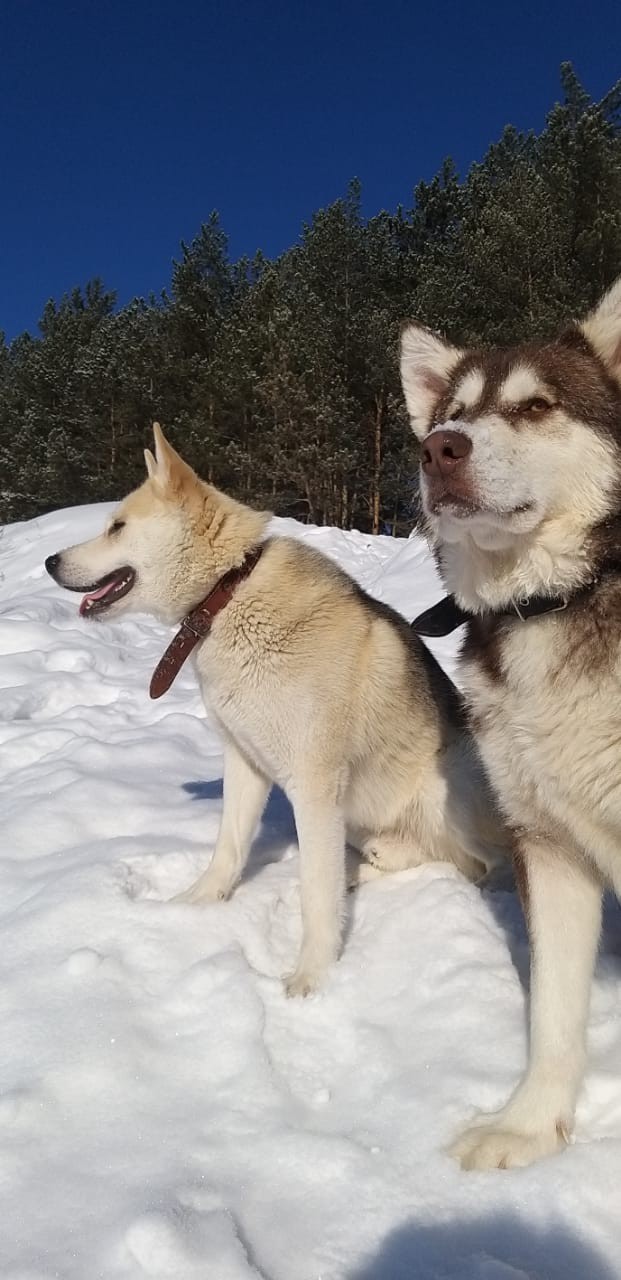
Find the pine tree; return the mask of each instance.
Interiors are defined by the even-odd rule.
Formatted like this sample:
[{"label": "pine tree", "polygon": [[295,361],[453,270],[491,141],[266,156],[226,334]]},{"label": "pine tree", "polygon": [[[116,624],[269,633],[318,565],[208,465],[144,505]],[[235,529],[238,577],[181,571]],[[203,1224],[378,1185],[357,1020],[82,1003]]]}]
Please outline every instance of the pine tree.
[{"label": "pine tree", "polygon": [[539,137],[509,127],[461,182],[450,159],[431,182],[415,185],[412,208],[363,218],[359,182],[351,183],[344,197],[313,215],[296,245],[275,259],[231,262],[218,215],[212,214],[173,265],[170,290],[159,298],[136,299],[121,309],[98,278],[45,306],[37,335],[24,334],[8,345],[0,335],[0,519],[18,519],[62,505],[118,496],[142,476],[141,458],[153,418],[161,419],[200,472],[243,499],[304,519],[369,529],[407,530],[416,514],[415,456],[403,409],[397,370],[398,331],[406,317],[424,321],[462,343],[510,341],[549,334],[570,317],[584,312],[621,271],[621,81],[599,103],[593,102],[568,63],[561,68],[561,101],[554,106]]}]

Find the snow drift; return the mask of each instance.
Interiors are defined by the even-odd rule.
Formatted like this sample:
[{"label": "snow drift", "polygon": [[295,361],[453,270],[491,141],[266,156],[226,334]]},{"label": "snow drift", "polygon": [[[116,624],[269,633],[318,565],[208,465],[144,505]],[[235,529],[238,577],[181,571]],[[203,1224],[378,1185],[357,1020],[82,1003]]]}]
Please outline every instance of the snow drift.
[{"label": "snow drift", "polygon": [[[527,947],[517,902],[511,893],[481,894],[448,866],[423,867],[364,887],[350,899],[351,920],[345,952],[321,994],[305,1002],[286,1000],[280,979],[294,958],[299,914],[295,832],[288,804],[278,792],[271,797],[243,883],[230,903],[194,909],[165,901],[198,873],[214,843],[221,803],[221,750],[188,665],[161,703],[148,700],[149,677],[170,635],[144,616],[95,624],[79,619],[76,598],[57,589],[42,570],[47,554],[98,532],[106,506],[61,512],[3,530],[0,540],[0,877],[0,1273],[4,1280],[139,1280],[142,1276],[204,1280],[611,1280],[621,1275],[621,925],[616,907],[611,907],[593,994],[589,1069],[578,1112],[577,1141],[565,1154],[523,1171],[465,1175],[444,1153],[444,1146],[478,1109],[500,1106],[521,1073],[525,1060]],[[441,594],[425,545],[280,523],[327,553],[375,594],[411,618]],[[445,666],[454,670],[454,640],[434,646]]]}]

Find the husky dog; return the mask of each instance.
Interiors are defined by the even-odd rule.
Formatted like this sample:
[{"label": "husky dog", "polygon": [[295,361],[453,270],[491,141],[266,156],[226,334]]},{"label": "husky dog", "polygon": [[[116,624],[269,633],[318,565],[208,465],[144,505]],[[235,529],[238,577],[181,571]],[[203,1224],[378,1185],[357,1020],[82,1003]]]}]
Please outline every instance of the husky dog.
[{"label": "husky dog", "polygon": [[501,851],[507,836],[495,814],[455,688],[401,617],[369,597],[328,559],[293,539],[267,536],[268,514],[253,511],[200,480],[154,425],[156,456],[145,451],[148,479],[112,514],[102,535],[50,557],[45,566],[62,587],[86,593],[80,609],[86,617],[117,617],[130,606],[177,625],[226,579],[229,585],[227,598],[195,652],[197,671],[205,702],[220,727],[225,743],[224,798],[222,821],[212,862],[180,900],[196,904],[228,898],[239,880],[272,782],[280,784],[292,803],[299,838],[303,935],[298,967],[287,983],[287,993],[305,995],[317,987],[340,952],[346,881],[346,831],[368,865],[380,872],[401,870],[431,859],[449,860],[474,879]]},{"label": "husky dog", "polygon": [[469,617],[461,668],[472,724],[486,769],[514,835],[515,865],[531,939],[530,1063],[525,1077],[503,1110],[481,1120],[458,1140],[453,1151],[467,1169],[525,1165],[564,1146],[572,1132],[576,1097],[583,1075],[590,988],[600,930],[603,887],[621,888],[621,277],[589,316],[549,343],[480,352],[459,350],[414,324],[402,334],[401,367],[404,392],[413,429],[420,441],[423,500],[445,584],[454,597],[455,621]]}]

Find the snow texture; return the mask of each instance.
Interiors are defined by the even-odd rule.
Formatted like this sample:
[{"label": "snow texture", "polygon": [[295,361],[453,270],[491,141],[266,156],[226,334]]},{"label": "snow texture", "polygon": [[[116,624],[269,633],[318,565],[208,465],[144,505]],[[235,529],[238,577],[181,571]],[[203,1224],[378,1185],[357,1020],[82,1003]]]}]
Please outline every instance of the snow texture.
[{"label": "snow texture", "polygon": [[[231,902],[198,909],[166,902],[203,868],[213,847],[221,805],[221,744],[203,709],[190,664],[161,702],[148,700],[149,678],[170,634],[146,617],[93,624],[78,618],[78,597],[60,591],[43,572],[45,555],[98,532],[107,506],[61,512],[2,530],[0,598],[0,967],[0,1275],[3,1280],[139,1280],[143,1277],[207,1280],[607,1280],[621,1276],[621,986],[618,962],[621,929],[616,907],[610,907],[592,1003],[589,1071],[579,1108],[576,1143],[562,1155],[523,1171],[466,1175],[445,1154],[446,1145],[478,1110],[503,1103],[525,1064],[527,946],[514,894],[478,892],[447,865],[425,867],[362,887],[352,898],[345,953],[320,994],[306,1001],[286,1000],[280,976],[292,967],[300,925],[295,829],[287,801],[273,793],[256,840],[247,875]],[[425,544],[280,523],[334,558],[372,592],[412,617],[441,594]],[[454,639],[435,647],[449,669],[454,669]]]}]

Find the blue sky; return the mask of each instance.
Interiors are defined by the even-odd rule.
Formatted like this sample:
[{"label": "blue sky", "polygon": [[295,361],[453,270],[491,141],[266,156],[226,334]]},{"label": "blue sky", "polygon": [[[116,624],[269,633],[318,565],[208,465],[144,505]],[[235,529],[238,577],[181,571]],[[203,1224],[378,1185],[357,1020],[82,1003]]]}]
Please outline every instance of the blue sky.
[{"label": "blue sky", "polygon": [[35,325],[45,302],[98,273],[122,300],[166,287],[181,238],[190,239],[213,208],[218,208],[235,257],[259,248],[274,255],[296,240],[304,218],[343,193],[351,176],[362,179],[365,212],[408,204],[416,181],[432,176],[449,153],[463,173],[508,123],[538,130],[559,93],[558,64],[570,59],[590,94],[600,97],[621,73],[621,3],[602,0],[588,6],[569,0],[529,0],[519,5],[402,0],[314,0],[229,0],[125,1],[11,0],[3,8],[0,30],[0,326],[10,336]]}]

